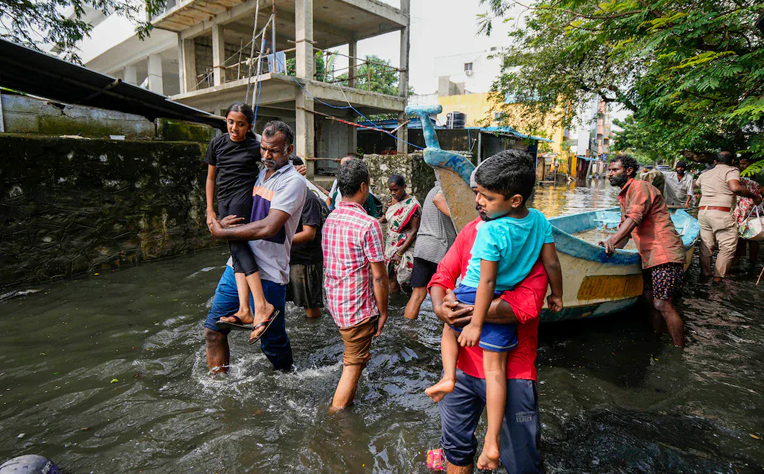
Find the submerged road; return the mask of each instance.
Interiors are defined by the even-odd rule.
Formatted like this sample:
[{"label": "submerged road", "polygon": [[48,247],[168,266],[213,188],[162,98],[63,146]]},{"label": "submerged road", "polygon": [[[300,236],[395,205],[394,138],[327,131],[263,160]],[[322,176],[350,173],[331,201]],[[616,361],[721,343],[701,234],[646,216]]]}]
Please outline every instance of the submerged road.
[{"label": "submerged road", "polygon": [[[247,344],[244,332],[232,335],[233,368],[229,377],[211,378],[207,375],[201,326],[228,252],[218,249],[75,280],[39,286],[40,292],[0,302],[0,461],[22,454],[44,454],[70,473],[224,473],[426,473],[425,453],[439,444],[439,420],[436,407],[423,393],[440,375],[439,343],[441,327],[426,302],[418,322],[402,318],[406,297],[394,295],[387,327],[373,346],[373,358],[361,382],[356,407],[333,417],[326,413],[341,370],[342,343],[330,316],[308,322],[301,311],[288,306],[287,325],[295,352],[296,372],[276,375],[260,352]],[[699,283],[697,257],[689,271],[685,298],[678,308],[685,321],[689,346],[683,351],[673,348],[667,336],[653,335],[642,317],[643,307],[608,318],[541,325],[538,363],[543,431],[542,452],[548,472],[656,473],[677,472],[761,473],[764,461],[764,287],[756,288],[754,274],[736,274],[723,286]],[[550,216],[614,206],[616,192],[601,182],[591,188],[539,187],[534,204]]]}]

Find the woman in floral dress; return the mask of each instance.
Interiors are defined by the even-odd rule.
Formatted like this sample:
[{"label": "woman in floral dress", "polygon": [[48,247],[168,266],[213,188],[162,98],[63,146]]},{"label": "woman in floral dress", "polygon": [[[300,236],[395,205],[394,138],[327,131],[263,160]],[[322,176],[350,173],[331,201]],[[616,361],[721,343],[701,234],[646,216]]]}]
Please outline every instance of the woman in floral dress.
[{"label": "woman in floral dress", "polygon": [[[746,255],[746,246],[749,250],[749,262],[752,268],[755,266],[758,259],[759,249],[759,242],[745,239],[739,237],[735,258],[736,260]],[[737,205],[734,211],[734,216],[739,227],[744,223],[751,213],[755,206],[753,200],[749,198],[737,197]],[[747,189],[757,195],[761,198],[763,194],[761,186],[753,179],[746,177],[741,177],[740,182]],[[749,167],[751,163],[747,158],[740,158],[738,166],[741,172]],[[760,207],[759,211],[764,217],[764,211]],[[754,210],[754,217],[756,216]]]},{"label": "woman in floral dress", "polygon": [[387,236],[385,248],[386,263],[391,276],[391,291],[400,291],[399,287],[409,283],[413,267],[413,256],[414,244],[420,223],[421,215],[421,207],[416,198],[406,193],[406,182],[402,176],[395,174],[388,179],[388,188],[391,194],[391,201],[389,206],[380,221],[382,223],[387,223]]}]

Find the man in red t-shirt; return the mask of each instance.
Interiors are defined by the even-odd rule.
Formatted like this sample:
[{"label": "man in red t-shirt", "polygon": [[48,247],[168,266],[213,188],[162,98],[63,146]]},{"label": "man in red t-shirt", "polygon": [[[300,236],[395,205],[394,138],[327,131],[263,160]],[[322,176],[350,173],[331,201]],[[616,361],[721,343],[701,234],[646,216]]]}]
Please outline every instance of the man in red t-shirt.
[{"label": "man in red t-shirt", "polygon": [[[507,397],[504,422],[502,427],[500,457],[508,473],[535,473],[544,472],[538,451],[540,435],[537,376],[535,363],[537,354],[539,316],[547,290],[548,280],[541,262],[537,262],[526,278],[512,290],[505,292],[492,303],[485,322],[500,324],[517,324],[518,346],[509,353],[507,364]],[[471,474],[478,444],[474,434],[485,406],[486,388],[481,349],[476,346],[460,348],[457,364],[457,380],[455,390],[445,396],[439,404],[442,427],[441,445],[448,463],[447,470],[449,474]],[[463,228],[440,264],[428,287],[436,315],[445,323],[460,327],[470,323],[472,308],[458,303],[452,292],[458,278],[466,272],[478,227],[485,216],[478,207],[480,216]]]}]

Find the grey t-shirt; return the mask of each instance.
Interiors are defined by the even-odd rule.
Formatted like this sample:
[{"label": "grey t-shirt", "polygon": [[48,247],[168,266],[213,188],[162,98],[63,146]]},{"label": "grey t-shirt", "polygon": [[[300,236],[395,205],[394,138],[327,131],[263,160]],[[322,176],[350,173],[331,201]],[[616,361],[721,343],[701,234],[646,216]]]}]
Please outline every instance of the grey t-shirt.
[{"label": "grey t-shirt", "polygon": [[435,195],[442,193],[440,185],[437,181],[435,185],[426,196],[423,207],[419,230],[417,234],[416,245],[414,251],[414,257],[423,259],[435,263],[440,262],[456,238],[456,232],[452,220],[438,209],[433,202]]},{"label": "grey t-shirt", "polygon": [[251,221],[263,220],[273,208],[285,212],[290,216],[282,228],[273,237],[249,242],[259,267],[261,279],[284,285],[289,282],[289,265],[292,241],[301,216],[307,193],[307,186],[305,178],[297,172],[291,162],[275,171],[266,181],[266,169],[261,170],[253,189],[253,203]]}]

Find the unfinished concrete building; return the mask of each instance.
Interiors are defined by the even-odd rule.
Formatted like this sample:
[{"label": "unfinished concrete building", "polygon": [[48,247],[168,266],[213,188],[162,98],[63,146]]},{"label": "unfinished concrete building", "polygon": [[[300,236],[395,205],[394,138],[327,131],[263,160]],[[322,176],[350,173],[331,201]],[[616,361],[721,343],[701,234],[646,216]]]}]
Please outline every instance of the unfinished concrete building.
[{"label": "unfinished concrete building", "polygon": [[[307,159],[310,177],[319,169],[329,173],[337,164],[324,159],[338,158],[356,150],[356,128],[334,119],[354,121],[358,114],[398,114],[399,122],[404,123],[408,89],[410,0],[400,0],[400,9],[376,0],[175,0],[169,0],[166,11],[151,20],[155,28],[176,32],[178,36],[178,60],[180,91],[173,99],[188,105],[219,114],[233,102],[246,100],[257,107],[258,127],[270,119],[278,118],[294,126],[296,137],[296,155]],[[357,70],[364,59],[357,58],[357,44],[360,40],[396,31],[400,31],[399,96],[387,95],[358,88]],[[344,84],[316,76],[315,53],[346,44],[348,48],[347,80]],[[400,127],[396,134],[406,141],[407,127]],[[405,144],[400,142],[399,151],[406,152]]]}]

